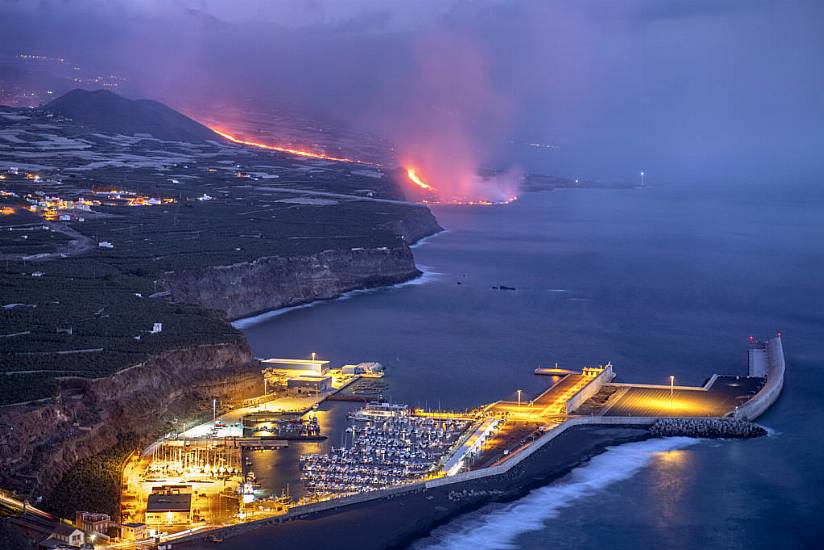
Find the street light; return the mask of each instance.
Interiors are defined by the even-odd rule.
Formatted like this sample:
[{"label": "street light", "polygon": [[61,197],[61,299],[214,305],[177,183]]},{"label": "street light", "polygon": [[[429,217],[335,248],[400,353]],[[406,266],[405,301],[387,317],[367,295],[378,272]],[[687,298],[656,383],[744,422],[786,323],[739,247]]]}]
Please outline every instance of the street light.
[{"label": "street light", "polygon": [[644,186],[645,172],[643,171],[640,172],[641,180],[641,184],[642,188]]},{"label": "street light", "polygon": [[217,399],[215,398],[213,398],[213,423],[216,419],[216,405]]},{"label": "street light", "polygon": [[518,401],[518,407],[522,406],[521,405],[521,397],[522,391],[520,388],[518,391],[517,389]]},{"label": "street light", "polygon": [[675,378],[672,374],[670,377],[670,406],[672,406],[673,395],[674,389],[674,382]]}]

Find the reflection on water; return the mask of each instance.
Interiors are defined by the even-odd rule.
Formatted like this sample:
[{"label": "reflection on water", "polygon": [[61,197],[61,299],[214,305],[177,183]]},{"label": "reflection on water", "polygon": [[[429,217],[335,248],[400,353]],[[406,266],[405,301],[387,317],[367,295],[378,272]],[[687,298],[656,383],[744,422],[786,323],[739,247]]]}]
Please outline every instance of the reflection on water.
[{"label": "reflection on water", "polygon": [[254,451],[250,452],[251,468],[264,491],[270,491],[274,496],[286,492],[299,499],[304,493],[300,477],[300,465],[299,456],[303,454],[326,453],[333,446],[337,447],[342,446],[348,424],[348,413],[361,407],[362,403],[342,402],[324,402],[315,410],[309,412],[304,418],[317,416],[322,435],[328,436],[324,441],[289,441],[289,446],[278,450]]},{"label": "reflection on water", "polygon": [[682,503],[691,484],[692,469],[692,449],[673,449],[656,454],[650,466],[651,470],[650,476],[653,481],[649,486],[649,495],[648,502],[655,503],[659,513],[655,516],[663,538],[668,537],[667,528],[680,520],[683,513]]}]

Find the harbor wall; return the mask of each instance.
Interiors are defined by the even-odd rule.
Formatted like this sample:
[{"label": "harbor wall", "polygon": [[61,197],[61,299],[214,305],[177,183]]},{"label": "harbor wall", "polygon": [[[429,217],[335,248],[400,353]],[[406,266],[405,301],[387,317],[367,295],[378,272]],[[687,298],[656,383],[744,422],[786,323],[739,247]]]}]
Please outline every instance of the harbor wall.
[{"label": "harbor wall", "polygon": [[733,414],[734,419],[754,420],[764,413],[779,397],[783,388],[786,363],[782,340],[780,335],[768,340],[766,347],[767,378],[764,385],[759,392],[743,405],[739,406]]},{"label": "harbor wall", "polygon": [[611,381],[615,376],[613,370],[612,365],[608,364],[601,373],[600,373],[566,402],[566,414],[571,414],[592,397],[600,391],[603,386]]}]

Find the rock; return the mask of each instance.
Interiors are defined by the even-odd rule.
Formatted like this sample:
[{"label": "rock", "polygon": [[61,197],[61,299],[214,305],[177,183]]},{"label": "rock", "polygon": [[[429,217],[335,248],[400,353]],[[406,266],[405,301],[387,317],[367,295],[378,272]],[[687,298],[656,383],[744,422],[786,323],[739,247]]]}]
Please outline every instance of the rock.
[{"label": "rock", "polygon": [[682,436],[704,438],[750,438],[763,436],[767,434],[764,428],[752,422],[727,418],[664,418],[656,421],[650,428],[650,433],[654,436],[659,437]]}]

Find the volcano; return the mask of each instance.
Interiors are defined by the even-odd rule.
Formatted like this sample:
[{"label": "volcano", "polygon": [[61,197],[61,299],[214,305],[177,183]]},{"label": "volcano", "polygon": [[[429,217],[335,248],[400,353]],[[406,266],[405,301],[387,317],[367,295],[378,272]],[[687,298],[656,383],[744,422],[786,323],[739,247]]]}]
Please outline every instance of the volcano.
[{"label": "volcano", "polygon": [[107,90],[98,90],[92,91],[75,89],[45,105],[44,109],[70,118],[77,123],[107,134],[121,134],[126,135],[149,134],[158,139],[196,143],[211,140],[219,142],[223,139],[207,127],[159,102],[145,99],[131,100]]}]

